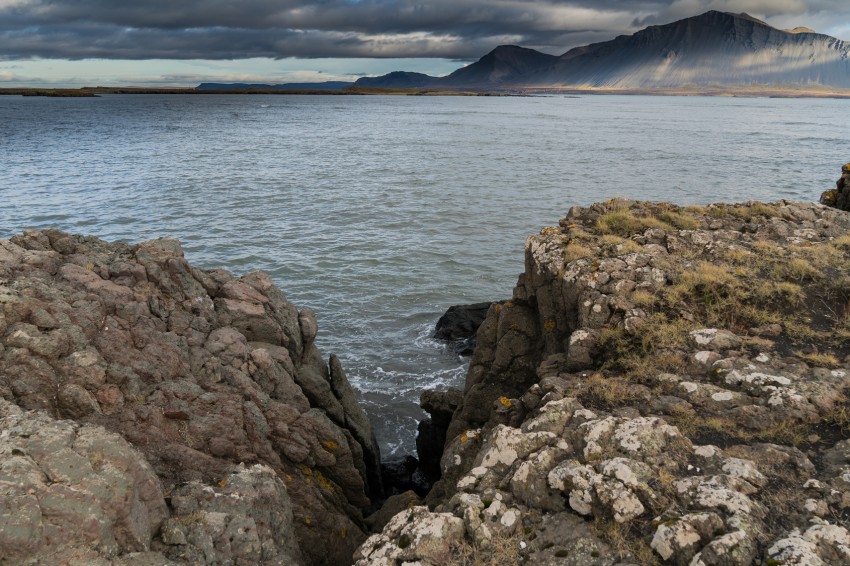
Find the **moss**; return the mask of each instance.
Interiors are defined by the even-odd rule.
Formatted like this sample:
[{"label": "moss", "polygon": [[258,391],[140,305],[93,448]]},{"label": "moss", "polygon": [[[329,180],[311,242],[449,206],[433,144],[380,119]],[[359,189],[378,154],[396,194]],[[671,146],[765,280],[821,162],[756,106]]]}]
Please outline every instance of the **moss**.
[{"label": "moss", "polygon": [[402,549],[408,548],[411,544],[411,540],[409,536],[405,532],[398,537],[397,546]]},{"label": "moss", "polygon": [[568,556],[568,551],[564,549],[560,549],[554,552],[554,556],[560,558],[564,558]]}]

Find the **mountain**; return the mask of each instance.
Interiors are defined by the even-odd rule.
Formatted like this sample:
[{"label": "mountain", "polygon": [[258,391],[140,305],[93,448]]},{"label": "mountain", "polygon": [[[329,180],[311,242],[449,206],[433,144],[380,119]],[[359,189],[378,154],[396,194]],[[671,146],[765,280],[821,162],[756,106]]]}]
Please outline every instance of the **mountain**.
[{"label": "mountain", "polygon": [[455,86],[470,86],[493,85],[518,82],[529,72],[552,64],[557,61],[557,57],[539,52],[535,50],[512,45],[498,46],[475,63],[457,70],[438,81],[440,85]]},{"label": "mountain", "polygon": [[582,86],[616,88],[654,88],[679,87],[688,84],[785,84],[790,83],[817,84],[850,88],[850,43],[824,35],[802,31],[792,33],[774,28],[748,15],[711,11],[704,14],[665,25],[649,27],[630,36],[620,36],[610,41],[574,49],[564,54],[549,68],[532,70],[521,78],[524,84]]},{"label": "mountain", "polygon": [[201,83],[195,90],[340,90],[352,86],[354,82],[334,81],[325,81],[327,82],[308,83],[259,84],[249,83]]},{"label": "mountain", "polygon": [[[850,88],[850,43],[800,27],[789,30],[779,30],[749,15],[710,11],[703,14],[664,25],[650,26],[632,35],[619,36],[612,40],[572,49],[559,57],[516,46],[500,46],[475,62],[431,83],[438,87],[491,89],[528,86],[558,86],[612,88],[675,88],[687,85],[771,85],[798,84]],[[381,78],[385,87],[395,86],[389,74]]]},{"label": "mountain", "polygon": [[353,85],[359,87],[384,88],[420,88],[430,86],[440,79],[425,74],[413,72],[396,71],[385,75],[377,77],[364,77],[357,80]]}]

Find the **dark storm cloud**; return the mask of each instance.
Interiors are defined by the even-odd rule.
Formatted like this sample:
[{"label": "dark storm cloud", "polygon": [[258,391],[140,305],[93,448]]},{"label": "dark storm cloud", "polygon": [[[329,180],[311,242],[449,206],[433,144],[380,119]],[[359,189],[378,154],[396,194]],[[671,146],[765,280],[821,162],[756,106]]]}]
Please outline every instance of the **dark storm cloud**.
[{"label": "dark storm cloud", "polygon": [[846,0],[625,0],[532,1],[528,0],[321,0],[313,3],[300,0],[246,0],[239,2],[216,0],[134,0],[0,0],[0,59],[39,57],[71,59],[94,58],[125,59],[235,59],[257,57],[413,57],[476,58],[500,43],[516,43],[558,54],[575,45],[608,39],[620,33],[631,33],[645,25],[670,21],[712,9],[749,12],[766,17],[785,15],[849,14]]}]

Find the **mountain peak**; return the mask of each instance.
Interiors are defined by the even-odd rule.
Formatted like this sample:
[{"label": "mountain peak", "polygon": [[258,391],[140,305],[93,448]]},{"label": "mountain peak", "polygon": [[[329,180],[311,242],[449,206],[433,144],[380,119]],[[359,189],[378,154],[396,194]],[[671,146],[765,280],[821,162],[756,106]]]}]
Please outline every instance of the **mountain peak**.
[{"label": "mountain peak", "polygon": [[545,54],[533,49],[512,45],[500,45],[489,52],[478,61],[456,71],[444,79],[447,84],[459,86],[516,82],[526,73],[540,69],[551,64],[557,60],[556,56]]},{"label": "mountain peak", "polygon": [[726,12],[725,14],[738,18],[754,22],[764,26],[773,27],[769,25],[769,24],[750,15],[745,12],[737,13],[730,12]]},{"label": "mountain peak", "polygon": [[684,85],[818,84],[842,88],[850,88],[850,44],[825,35],[783,31],[745,13],[709,11],[702,14],[667,24],[650,26],[630,36],[620,36],[612,40],[574,49],[561,56],[555,65],[526,77],[526,84],[618,88],[675,88]]}]

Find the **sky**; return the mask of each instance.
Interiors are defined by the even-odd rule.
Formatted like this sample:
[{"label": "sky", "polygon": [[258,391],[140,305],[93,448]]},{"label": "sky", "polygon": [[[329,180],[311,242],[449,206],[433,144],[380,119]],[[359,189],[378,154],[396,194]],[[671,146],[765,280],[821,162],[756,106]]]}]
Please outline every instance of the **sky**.
[{"label": "sky", "polygon": [[0,0],[0,87],[31,86],[65,87],[130,85],[149,86],[194,86],[201,82],[245,82],[274,83],[349,80],[403,70],[442,76],[481,57],[499,44],[515,44],[558,55],[571,48],[635,32],[649,25],[667,23],[711,10],[748,13],[782,29],[803,26],[850,41],[850,0],[320,0],[312,2],[297,0]]}]

